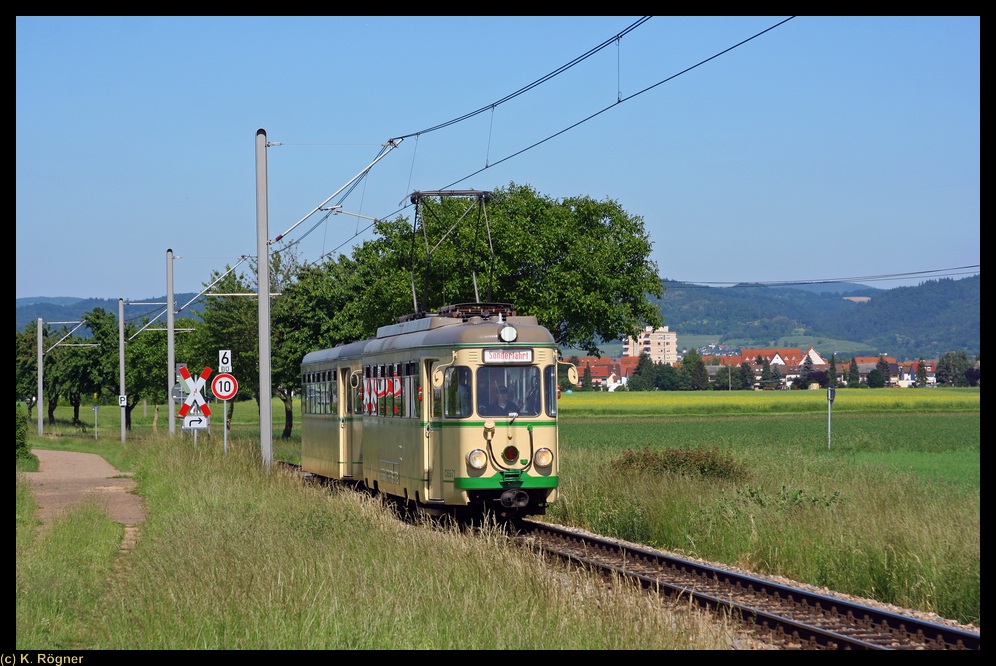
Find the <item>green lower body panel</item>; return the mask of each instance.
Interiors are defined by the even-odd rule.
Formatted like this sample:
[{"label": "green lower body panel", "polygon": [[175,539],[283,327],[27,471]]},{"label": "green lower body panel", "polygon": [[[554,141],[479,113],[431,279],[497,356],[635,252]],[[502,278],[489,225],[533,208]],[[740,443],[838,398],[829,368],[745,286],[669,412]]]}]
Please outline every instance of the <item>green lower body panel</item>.
[{"label": "green lower body panel", "polygon": [[463,490],[474,490],[520,488],[525,489],[550,489],[558,487],[559,477],[555,476],[544,477],[524,475],[518,475],[514,478],[507,478],[501,474],[496,474],[490,477],[480,478],[457,477],[454,481],[454,487]]}]

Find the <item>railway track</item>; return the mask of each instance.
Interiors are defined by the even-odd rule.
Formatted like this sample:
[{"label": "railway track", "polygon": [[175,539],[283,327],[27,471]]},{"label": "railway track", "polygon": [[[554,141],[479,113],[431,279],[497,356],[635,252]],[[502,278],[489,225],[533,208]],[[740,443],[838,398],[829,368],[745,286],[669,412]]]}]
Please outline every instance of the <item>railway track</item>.
[{"label": "railway track", "polygon": [[[843,599],[721,568],[568,528],[534,520],[521,520],[512,538],[521,545],[537,549],[590,570],[631,579],[667,598],[693,603],[740,620],[764,643],[776,649],[819,650],[853,649],[872,650],[980,650],[980,634],[849,600]],[[301,473],[298,465],[279,461],[280,466]]]},{"label": "railway track", "polygon": [[980,634],[959,629],[738,573],[550,524],[525,520],[515,538],[527,545],[590,569],[635,580],[645,588],[670,598],[688,600],[739,619],[755,631],[761,640],[779,649],[951,650],[980,650]]}]

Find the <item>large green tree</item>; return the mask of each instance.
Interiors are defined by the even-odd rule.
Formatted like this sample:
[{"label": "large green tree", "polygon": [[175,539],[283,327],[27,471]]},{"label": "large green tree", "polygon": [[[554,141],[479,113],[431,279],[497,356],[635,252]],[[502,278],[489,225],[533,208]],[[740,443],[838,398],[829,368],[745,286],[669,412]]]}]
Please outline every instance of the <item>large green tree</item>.
[{"label": "large green tree", "polygon": [[890,372],[889,363],[884,355],[880,355],[876,364],[876,368],[881,374],[884,378],[885,383],[887,386],[890,376]]},{"label": "large green tree", "polygon": [[848,376],[848,387],[857,387],[861,382],[860,374],[856,358],[852,357],[849,365]]},{"label": "large green tree", "polygon": [[375,225],[380,236],[353,255],[360,264],[376,259],[377,265],[362,271],[367,280],[361,298],[383,324],[414,310],[432,310],[447,304],[466,302],[505,302],[513,304],[520,314],[535,315],[561,346],[579,348],[598,356],[601,341],[621,339],[646,325],[663,325],[659,309],[648,297],[664,294],[656,264],[649,258],[652,246],[640,217],[628,214],[614,201],[578,197],[556,200],[540,195],[530,187],[512,184],[494,192],[490,201],[477,212],[467,200],[458,198],[426,199],[420,201],[414,221],[400,219]]},{"label": "large green tree", "polygon": [[731,365],[722,365],[718,370],[715,376],[715,380],[713,386],[714,390],[739,390],[741,387],[741,377],[739,367],[735,368]]},{"label": "large green tree", "polygon": [[886,386],[887,380],[887,376],[877,367],[868,372],[866,383],[869,388],[881,388]]},{"label": "large green tree", "polygon": [[804,388],[808,388],[809,384],[814,382],[818,382],[819,378],[813,376],[814,374],[814,363],[811,356],[807,354],[804,361],[801,373],[801,376],[804,380]]},{"label": "large green tree", "polygon": [[580,389],[583,391],[589,391],[593,390],[593,383],[590,364],[586,364],[583,371]]},{"label": "large green tree", "polygon": [[15,375],[16,399],[25,402],[28,412],[28,420],[32,418],[31,413],[37,401],[38,357],[37,340],[37,324],[28,324],[23,331],[15,331]]},{"label": "large green tree", "polygon": [[937,363],[935,371],[936,384],[952,386],[969,386],[969,379],[967,373],[974,365],[964,350],[944,353]]},{"label": "large green tree", "polygon": [[[120,351],[121,339],[118,315],[98,307],[84,315],[91,334],[91,342],[97,346],[92,349],[91,355],[96,361],[94,372],[95,393],[102,397],[117,396],[120,391],[120,372],[121,366]],[[132,326],[126,326],[126,335],[134,330]]]},{"label": "large green tree", "polygon": [[[766,358],[758,356],[758,362],[762,367],[760,381],[762,388],[772,386],[772,374],[770,361]],[[806,376],[804,372],[802,376]]]},{"label": "large green tree", "polygon": [[53,356],[52,378],[55,384],[51,388],[66,398],[73,408],[73,425],[82,425],[80,414],[83,403],[89,399],[98,405],[102,394],[116,394],[119,383],[119,341],[117,316],[99,307],[84,313],[83,322],[90,332],[90,338],[75,334],[60,340],[58,344],[59,353]]},{"label": "large green tree", "polygon": [[754,386],[755,378],[754,372],[751,364],[747,361],[742,361],[740,368],[741,388],[745,390],[752,390]]},{"label": "large green tree", "polygon": [[681,378],[682,387],[687,390],[705,390],[709,388],[709,382],[708,373],[701,357],[696,350],[689,350],[684,356],[679,374]]},{"label": "large green tree", "polygon": [[631,391],[646,391],[653,390],[655,386],[656,376],[656,370],[655,365],[650,357],[648,353],[641,353],[638,360],[637,365],[627,382],[627,388]]},{"label": "large green tree", "polygon": [[681,386],[681,382],[678,371],[674,366],[661,362],[655,364],[657,372],[656,373],[655,387],[659,390],[666,391],[673,391],[680,390]]}]

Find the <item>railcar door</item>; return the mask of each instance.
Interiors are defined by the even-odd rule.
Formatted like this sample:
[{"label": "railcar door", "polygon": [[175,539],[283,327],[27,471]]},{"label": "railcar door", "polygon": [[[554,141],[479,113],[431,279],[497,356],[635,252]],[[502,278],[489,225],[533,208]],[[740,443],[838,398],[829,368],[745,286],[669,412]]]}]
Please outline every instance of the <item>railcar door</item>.
[{"label": "railcar door", "polygon": [[441,398],[441,382],[436,381],[436,372],[443,373],[438,369],[439,363],[438,359],[429,359],[424,362],[424,375],[422,383],[428,390],[424,391],[422,406],[422,420],[424,444],[424,452],[423,457],[428,489],[428,500],[440,501],[444,499],[443,485],[442,424],[437,412]]},{"label": "railcar door", "polygon": [[348,366],[338,368],[340,392],[337,415],[340,446],[339,447],[339,465],[342,478],[349,478],[353,476],[352,435],[351,415],[353,399],[353,392],[350,385],[351,371]]}]

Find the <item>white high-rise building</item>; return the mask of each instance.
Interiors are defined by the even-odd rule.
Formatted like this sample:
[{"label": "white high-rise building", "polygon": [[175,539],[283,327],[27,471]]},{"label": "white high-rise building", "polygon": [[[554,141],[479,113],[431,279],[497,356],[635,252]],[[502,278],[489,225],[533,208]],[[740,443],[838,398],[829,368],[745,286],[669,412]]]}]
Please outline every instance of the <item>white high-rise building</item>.
[{"label": "white high-rise building", "polygon": [[639,356],[644,353],[648,354],[653,362],[674,365],[677,361],[677,333],[669,331],[669,326],[654,328],[648,326],[640,333],[638,338],[628,337],[623,341],[623,356]]}]

